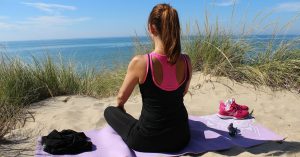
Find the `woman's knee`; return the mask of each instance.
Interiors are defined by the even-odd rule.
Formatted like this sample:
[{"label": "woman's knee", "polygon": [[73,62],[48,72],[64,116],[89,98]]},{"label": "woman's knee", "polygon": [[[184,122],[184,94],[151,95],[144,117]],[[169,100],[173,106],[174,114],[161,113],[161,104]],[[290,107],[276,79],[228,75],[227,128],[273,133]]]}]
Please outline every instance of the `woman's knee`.
[{"label": "woman's knee", "polygon": [[104,117],[107,121],[108,120],[113,111],[115,107],[113,106],[108,106],[104,111]]}]

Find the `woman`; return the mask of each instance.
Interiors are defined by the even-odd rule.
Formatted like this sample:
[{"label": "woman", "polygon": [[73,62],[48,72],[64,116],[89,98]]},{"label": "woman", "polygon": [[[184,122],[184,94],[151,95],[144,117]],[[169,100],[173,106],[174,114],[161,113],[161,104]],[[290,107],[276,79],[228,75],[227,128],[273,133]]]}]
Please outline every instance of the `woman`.
[{"label": "woman", "polygon": [[[158,4],[151,11],[148,21],[148,27],[149,33],[154,43],[155,47],[154,51],[148,54],[135,56],[129,64],[127,73],[124,81],[119,91],[117,98],[117,107],[107,107],[104,112],[104,116],[109,125],[118,133],[129,147],[137,151],[150,152],[167,152],[178,151],[188,144],[190,136],[188,121],[188,115],[185,107],[183,103],[183,98],[188,90],[191,77],[191,71],[190,60],[188,56],[181,54],[180,35],[180,25],[177,11],[168,4]],[[137,120],[127,113],[124,108],[125,103],[131,94],[134,88],[138,84],[139,84],[143,105],[140,118]]]}]

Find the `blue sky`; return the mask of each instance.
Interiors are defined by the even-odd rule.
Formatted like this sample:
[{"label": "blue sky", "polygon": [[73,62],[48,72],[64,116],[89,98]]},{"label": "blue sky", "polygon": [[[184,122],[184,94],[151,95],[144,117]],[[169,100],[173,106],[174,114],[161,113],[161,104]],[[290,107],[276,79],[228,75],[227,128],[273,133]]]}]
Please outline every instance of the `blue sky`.
[{"label": "blue sky", "polygon": [[0,0],[0,41],[19,40],[30,40],[49,39],[72,38],[109,37],[124,36],[134,36],[136,32],[139,35],[145,35],[147,18],[153,6],[159,3],[170,3],[179,13],[181,23],[183,32],[186,32],[186,25],[190,24],[191,30],[195,30],[195,22],[197,21],[201,31],[204,28],[205,12],[207,12],[210,25],[215,23],[217,18],[220,26],[237,34],[241,32],[245,24],[248,34],[271,34],[275,28],[279,34],[300,34],[300,0],[197,0],[185,0],[172,0],[167,1],[149,0],[129,0],[127,1],[121,0],[33,0]]}]

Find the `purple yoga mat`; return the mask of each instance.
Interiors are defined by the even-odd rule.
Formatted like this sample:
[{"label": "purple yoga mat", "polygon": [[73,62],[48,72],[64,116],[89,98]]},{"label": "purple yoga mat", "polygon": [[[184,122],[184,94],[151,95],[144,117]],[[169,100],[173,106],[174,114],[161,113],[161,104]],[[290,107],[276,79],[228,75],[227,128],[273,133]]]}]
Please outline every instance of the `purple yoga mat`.
[{"label": "purple yoga mat", "polygon": [[[94,145],[93,151],[87,152],[72,156],[81,157],[147,157],[170,156],[175,156],[182,155],[188,153],[203,153],[209,151],[213,151],[220,150],[229,149],[235,146],[246,147],[250,147],[256,145],[261,144],[267,141],[280,141],[284,139],[281,137],[259,124],[255,123],[254,119],[239,120],[235,120],[231,119],[225,120],[221,119],[215,115],[209,115],[207,116],[189,116],[189,120],[191,135],[191,139],[188,145],[182,150],[178,152],[155,153],[139,152],[133,150],[127,147],[119,135],[108,125],[102,129],[98,130],[86,131],[85,134],[92,139],[91,140]],[[37,144],[36,152],[35,156],[39,157],[46,156],[53,156],[43,151],[41,143],[41,139],[39,137]],[[230,137],[228,134],[227,128],[230,123],[233,123],[233,126],[239,128],[239,134],[234,137]],[[72,155],[60,155],[63,156],[70,156]]]}]

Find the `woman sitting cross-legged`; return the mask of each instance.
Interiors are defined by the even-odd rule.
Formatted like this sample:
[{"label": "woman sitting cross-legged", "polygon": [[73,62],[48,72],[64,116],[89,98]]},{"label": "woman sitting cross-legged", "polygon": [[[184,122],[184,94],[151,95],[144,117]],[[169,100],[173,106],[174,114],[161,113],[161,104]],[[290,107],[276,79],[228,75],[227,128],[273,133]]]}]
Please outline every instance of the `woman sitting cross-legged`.
[{"label": "woman sitting cross-legged", "polygon": [[[148,152],[170,152],[179,151],[187,145],[190,139],[190,133],[188,121],[188,115],[182,99],[188,90],[192,74],[190,59],[187,55],[181,53],[180,34],[180,25],[177,11],[168,4],[158,4],[151,11],[148,21],[148,30],[156,48],[150,53],[143,55],[138,55],[133,58],[129,64],[126,76],[118,94],[116,107],[111,106],[106,108],[104,112],[104,116],[109,125],[118,133],[129,147],[137,151]],[[124,110],[124,105],[131,94],[134,88],[139,83],[142,100],[142,109],[141,114],[138,120],[133,117]]]}]

